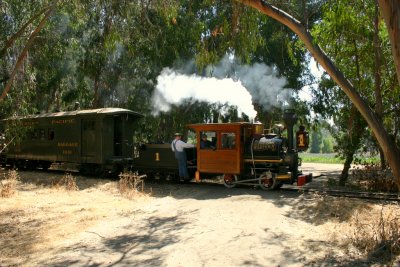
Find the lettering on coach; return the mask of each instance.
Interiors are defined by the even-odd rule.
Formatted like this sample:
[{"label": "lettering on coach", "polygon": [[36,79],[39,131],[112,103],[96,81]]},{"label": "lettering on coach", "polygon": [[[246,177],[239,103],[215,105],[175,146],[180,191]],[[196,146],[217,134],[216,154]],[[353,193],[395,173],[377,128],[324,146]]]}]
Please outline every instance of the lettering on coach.
[{"label": "lettering on coach", "polygon": [[75,119],[58,119],[56,120],[51,120],[51,124],[75,124]]},{"label": "lettering on coach", "polygon": [[59,147],[79,147],[79,143],[77,142],[58,142],[57,145]]}]

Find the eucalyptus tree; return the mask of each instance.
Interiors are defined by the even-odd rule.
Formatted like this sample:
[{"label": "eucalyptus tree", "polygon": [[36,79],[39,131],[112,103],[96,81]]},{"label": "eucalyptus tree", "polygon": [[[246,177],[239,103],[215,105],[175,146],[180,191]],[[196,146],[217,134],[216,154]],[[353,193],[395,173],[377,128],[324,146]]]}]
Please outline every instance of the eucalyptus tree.
[{"label": "eucalyptus tree", "polygon": [[[301,48],[294,46],[292,40],[294,35],[278,24],[273,22],[252,9],[235,2],[225,0],[217,1],[203,0],[205,1],[176,1],[168,16],[159,16],[155,8],[146,10],[145,28],[145,32],[151,32],[152,39],[156,40],[153,49],[143,47],[142,51],[146,53],[147,64],[151,64],[159,72],[161,66],[150,62],[162,62],[162,66],[181,68],[190,60],[195,59],[195,65],[191,72],[202,76],[206,67],[217,63],[228,54],[232,55],[240,62],[244,64],[251,64],[257,62],[263,62],[276,65],[281,75],[289,76],[289,87],[297,89],[302,87],[301,75],[307,69],[303,62],[305,54]],[[192,118],[198,118],[195,113],[200,112],[200,118],[202,111],[196,110],[186,113],[176,107],[170,113],[174,118],[175,122],[179,121],[194,122]],[[168,114],[163,114],[163,120],[173,121],[166,118]],[[215,109],[209,105],[211,112]],[[190,110],[186,106],[183,110]],[[278,49],[282,54],[276,53]],[[229,121],[233,118],[225,118]],[[143,34],[140,30],[138,35]]]},{"label": "eucalyptus tree", "polygon": [[[397,107],[390,100],[396,95],[389,89],[393,87],[392,78],[395,71],[391,62],[390,46],[385,25],[380,22],[375,1],[360,1],[355,3],[352,1],[343,0],[339,1],[330,1],[325,5],[321,22],[314,26],[312,32],[318,42],[341,70],[345,73],[347,78],[355,85],[362,96],[375,111],[376,115],[382,120],[390,133],[395,126],[393,122],[393,113]],[[327,113],[333,116],[337,132],[337,149],[345,159],[344,169],[341,178],[343,184],[346,180],[348,170],[353,159],[354,153],[363,145],[362,138],[367,138],[369,132],[366,123],[358,117],[360,116],[342,90],[334,83],[327,82],[325,77],[320,86],[314,93],[314,102],[320,112]],[[385,161],[382,153],[381,161],[383,166]],[[330,94],[320,93],[329,90]],[[351,2],[353,8],[348,8]]]},{"label": "eucalyptus tree", "polygon": [[[17,78],[13,88],[8,93],[9,110],[18,110],[18,98],[34,109],[40,111],[44,110],[67,109],[76,101],[80,102],[82,108],[105,106],[115,106],[128,107],[150,115],[152,106],[150,100],[159,72],[165,67],[182,66],[188,61],[194,58],[196,62],[196,72],[201,75],[205,66],[216,63],[227,54],[233,55],[243,63],[263,62],[276,64],[281,74],[289,76],[289,86],[297,89],[301,87],[300,75],[305,68],[301,63],[305,54],[290,41],[294,36],[284,28],[261,15],[253,9],[228,0],[178,1],[110,1],[84,2],[74,1],[58,1],[52,14],[36,39],[25,60],[23,70]],[[2,44],[6,44],[7,39],[31,21],[25,32],[33,29],[43,15],[43,9],[54,1],[39,1],[27,4],[11,0],[6,3],[8,7],[3,13],[5,17],[5,28]],[[4,81],[10,72],[17,56],[27,38],[23,33],[8,51],[14,53],[1,59],[4,66]],[[277,57],[275,48],[283,53]],[[30,78],[29,84],[20,80]],[[185,116],[185,114],[177,112],[176,116]],[[1,106],[8,106],[4,101]],[[18,13],[21,8],[25,12]]]},{"label": "eucalyptus tree", "polygon": [[[327,72],[346,94],[367,122],[371,128],[381,147],[396,179],[398,187],[400,188],[400,154],[399,149],[380,118],[374,113],[373,108],[370,107],[367,102],[360,94],[353,85],[335,65],[334,63],[325,53],[315,41],[306,27],[297,19],[267,2],[262,0],[238,0],[238,1],[254,8],[284,24],[296,33],[303,42],[306,47],[311,53],[316,60]],[[395,1],[387,0],[383,0],[380,2],[390,2],[394,4],[388,9],[398,15],[398,5],[395,4]],[[397,57],[397,54],[393,54],[393,57]]]}]

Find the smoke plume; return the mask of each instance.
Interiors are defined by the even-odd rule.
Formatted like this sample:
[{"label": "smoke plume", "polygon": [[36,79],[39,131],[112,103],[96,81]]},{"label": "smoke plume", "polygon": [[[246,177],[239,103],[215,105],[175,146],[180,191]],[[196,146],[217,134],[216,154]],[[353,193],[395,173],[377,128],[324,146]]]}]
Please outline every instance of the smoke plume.
[{"label": "smoke plume", "polygon": [[157,85],[153,97],[153,107],[156,114],[160,112],[166,112],[170,110],[171,105],[179,105],[185,101],[202,101],[210,103],[215,103],[226,104],[237,107],[239,114],[243,113],[251,118],[255,118],[256,114],[253,103],[256,103],[267,110],[285,100],[289,98],[292,91],[284,88],[287,82],[285,78],[279,77],[277,71],[273,68],[261,63],[257,63],[250,66],[247,65],[243,66],[226,56],[218,65],[208,66],[205,70],[202,76],[187,73],[195,73],[195,66],[192,62],[184,66],[178,70],[173,70],[169,68],[165,68],[157,78]]}]

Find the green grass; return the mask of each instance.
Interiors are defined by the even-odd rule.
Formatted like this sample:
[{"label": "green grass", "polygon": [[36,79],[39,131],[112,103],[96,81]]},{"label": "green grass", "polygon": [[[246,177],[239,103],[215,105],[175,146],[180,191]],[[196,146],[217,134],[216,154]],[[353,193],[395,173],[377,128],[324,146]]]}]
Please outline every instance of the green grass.
[{"label": "green grass", "polygon": [[301,158],[304,163],[319,163],[338,164],[343,164],[344,162],[345,161],[337,157],[334,156],[337,154],[331,153],[327,154],[319,153],[299,153],[299,157]]},{"label": "green grass", "polygon": [[[343,164],[345,160],[343,160],[338,157],[337,158],[335,153],[309,153],[305,152],[303,153],[299,153],[299,157],[302,158],[303,163],[318,163],[337,164]],[[357,155],[359,156],[356,157],[361,158],[361,162],[370,164],[373,163],[379,163],[380,160],[379,157],[368,157]],[[354,165],[354,160],[353,163]]]}]

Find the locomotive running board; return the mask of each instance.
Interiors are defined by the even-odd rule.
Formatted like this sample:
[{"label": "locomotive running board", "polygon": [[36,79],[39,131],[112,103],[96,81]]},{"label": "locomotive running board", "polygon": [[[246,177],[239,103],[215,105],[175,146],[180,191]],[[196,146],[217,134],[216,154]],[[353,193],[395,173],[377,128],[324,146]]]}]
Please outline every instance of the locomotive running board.
[{"label": "locomotive running board", "polygon": [[257,163],[282,163],[283,161],[283,159],[276,160],[268,159],[244,159],[244,162],[247,163],[254,163],[252,162]]}]

